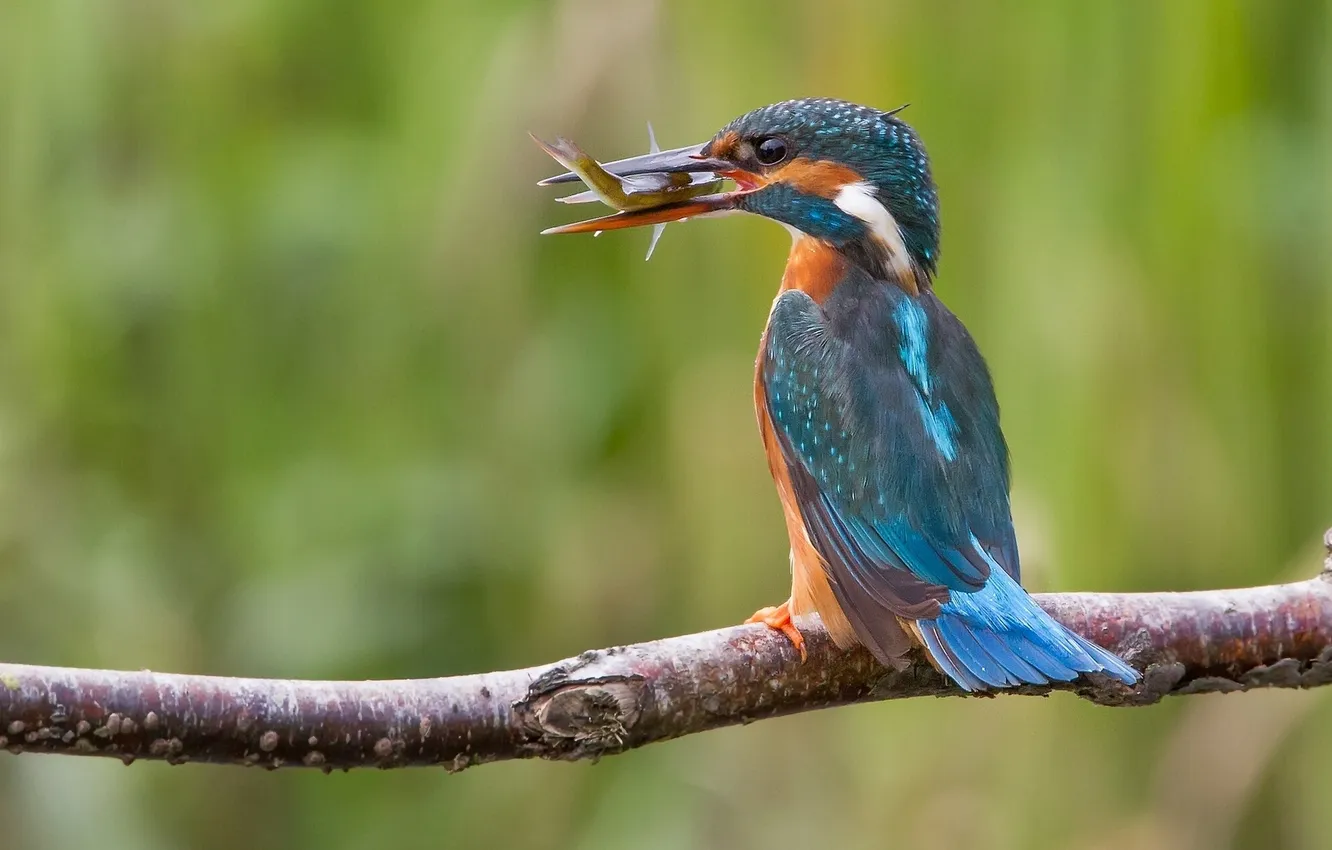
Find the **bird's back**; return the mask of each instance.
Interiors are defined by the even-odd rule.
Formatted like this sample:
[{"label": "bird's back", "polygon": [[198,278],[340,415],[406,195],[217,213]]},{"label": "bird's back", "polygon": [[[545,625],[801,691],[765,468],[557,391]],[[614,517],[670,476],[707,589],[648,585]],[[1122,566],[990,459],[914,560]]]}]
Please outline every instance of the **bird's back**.
[{"label": "bird's back", "polygon": [[969,332],[930,289],[914,295],[853,268],[822,306],[830,336],[842,346],[847,366],[826,385],[830,396],[846,399],[850,453],[866,459],[865,480],[852,476],[852,490],[872,496],[877,507],[890,510],[933,543],[948,545],[965,529],[977,535],[1016,580],[1020,573],[1010,514],[1008,450],[1000,427],[999,408],[988,368]]},{"label": "bird's back", "polygon": [[838,609],[832,620],[844,619],[859,640],[885,662],[894,663],[904,650],[903,625],[925,646],[935,664],[969,689],[1072,678],[1082,671],[1113,669],[1123,678],[1133,675],[1121,662],[1063,629],[1041,612],[1019,586],[1019,561],[1010,514],[1008,457],[992,382],[983,358],[963,324],[928,289],[913,292],[846,263],[835,286],[791,286],[775,301],[760,359],[760,383],[803,532],[817,554]]}]

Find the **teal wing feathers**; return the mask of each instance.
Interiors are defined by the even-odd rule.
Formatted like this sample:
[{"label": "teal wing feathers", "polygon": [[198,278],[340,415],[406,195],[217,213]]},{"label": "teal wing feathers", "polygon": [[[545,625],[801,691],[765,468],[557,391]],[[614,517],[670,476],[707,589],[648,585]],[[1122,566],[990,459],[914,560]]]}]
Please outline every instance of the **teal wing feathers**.
[{"label": "teal wing feathers", "polygon": [[801,516],[813,542],[827,564],[830,588],[861,641],[887,663],[902,651],[897,618],[911,620],[936,665],[969,690],[1072,679],[1081,672],[1104,671],[1130,683],[1137,675],[1117,658],[1058,625],[1036,606],[1019,584],[1020,568],[1010,512],[1008,459],[992,385],[985,363],[962,325],[928,292],[915,297],[853,269],[822,305],[795,289],[779,296],[771,315],[760,368],[768,409],[788,467]]}]

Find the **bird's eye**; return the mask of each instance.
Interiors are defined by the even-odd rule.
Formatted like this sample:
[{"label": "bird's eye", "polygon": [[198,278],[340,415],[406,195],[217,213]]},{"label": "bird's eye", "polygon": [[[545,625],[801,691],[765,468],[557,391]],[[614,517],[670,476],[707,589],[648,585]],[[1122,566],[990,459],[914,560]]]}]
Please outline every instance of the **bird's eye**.
[{"label": "bird's eye", "polygon": [[787,145],[782,139],[775,137],[767,137],[759,142],[755,148],[757,161],[762,165],[769,166],[778,164],[786,158],[788,150]]}]

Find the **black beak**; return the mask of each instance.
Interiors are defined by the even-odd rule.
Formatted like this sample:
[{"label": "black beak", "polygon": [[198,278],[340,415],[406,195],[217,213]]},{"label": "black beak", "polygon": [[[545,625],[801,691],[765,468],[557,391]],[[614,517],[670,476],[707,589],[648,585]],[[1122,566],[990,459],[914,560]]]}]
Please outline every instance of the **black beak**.
[{"label": "black beak", "polygon": [[[614,175],[619,177],[653,173],[686,173],[711,174],[735,168],[734,164],[707,156],[704,151],[708,143],[701,144],[647,154],[602,164],[602,168]],[[581,179],[571,171],[539,181],[538,185],[543,186],[574,182]]]}]

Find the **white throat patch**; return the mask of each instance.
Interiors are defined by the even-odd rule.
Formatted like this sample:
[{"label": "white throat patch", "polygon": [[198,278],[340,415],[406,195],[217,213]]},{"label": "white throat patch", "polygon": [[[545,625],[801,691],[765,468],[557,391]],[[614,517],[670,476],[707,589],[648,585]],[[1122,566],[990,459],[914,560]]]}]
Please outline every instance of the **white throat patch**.
[{"label": "white throat patch", "polygon": [[868,225],[872,235],[886,250],[891,268],[904,280],[914,281],[914,271],[899,227],[895,219],[877,198],[875,186],[864,182],[844,184],[834,199],[835,205],[844,212],[853,216]]}]

